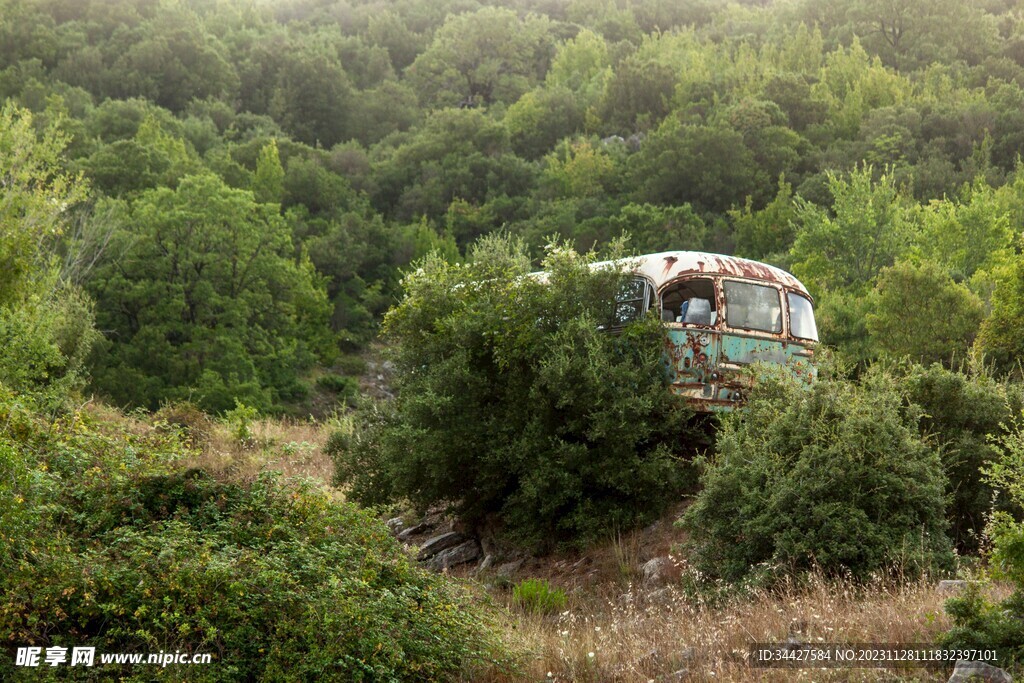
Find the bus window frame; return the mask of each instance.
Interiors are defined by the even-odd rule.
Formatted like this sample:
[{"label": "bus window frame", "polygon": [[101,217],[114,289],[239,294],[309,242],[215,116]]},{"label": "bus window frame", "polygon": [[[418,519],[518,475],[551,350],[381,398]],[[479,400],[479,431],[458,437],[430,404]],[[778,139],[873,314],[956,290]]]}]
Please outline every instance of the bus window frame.
[{"label": "bus window frame", "polygon": [[789,299],[790,295],[798,296],[806,301],[809,306],[816,333],[818,332],[817,327],[817,318],[815,314],[815,308],[814,301],[809,295],[794,289],[785,289],[784,294],[785,306],[786,330],[788,338],[802,344],[816,344],[820,343],[820,339],[816,339],[798,336],[793,332],[791,325],[792,320]]},{"label": "bus window frame", "polygon": [[[786,298],[787,291],[785,287],[775,282],[753,278],[721,277],[720,281],[722,301],[724,308],[724,315],[719,316],[724,331],[751,336],[760,336],[773,339],[790,339],[788,302]],[[729,304],[725,286],[725,282],[735,282],[741,284],[754,285],[774,289],[779,298],[780,310],[780,330],[776,332],[753,328],[734,326],[729,322],[728,313]]]},{"label": "bus window frame", "polygon": [[[607,328],[611,329],[620,330],[633,323],[643,318],[651,309],[654,302],[659,302],[659,312],[660,310],[660,298],[652,280],[645,275],[635,272],[631,272],[631,281],[641,280],[644,284],[644,295],[642,299],[620,299],[616,295],[611,317],[611,321]],[[639,315],[630,320],[623,322],[617,321],[617,309],[620,304],[637,301],[642,301],[642,310]]]},{"label": "bus window frame", "polygon": [[659,315],[663,309],[665,291],[683,282],[702,279],[711,281],[712,286],[715,318],[715,322],[709,325],[702,325],[695,323],[686,323],[679,321],[662,321],[662,325],[677,326],[672,328],[719,331],[723,330],[721,313],[724,292],[721,282],[722,278],[716,274],[708,273],[688,273],[679,276],[662,284],[661,288],[657,290],[657,298],[659,302]]}]

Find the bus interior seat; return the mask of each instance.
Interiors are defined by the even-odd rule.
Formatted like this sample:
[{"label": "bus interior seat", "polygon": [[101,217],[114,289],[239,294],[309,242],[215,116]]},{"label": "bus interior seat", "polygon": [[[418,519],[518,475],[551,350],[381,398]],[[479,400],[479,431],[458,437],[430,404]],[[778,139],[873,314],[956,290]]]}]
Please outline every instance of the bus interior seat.
[{"label": "bus interior seat", "polygon": [[708,326],[712,325],[711,318],[711,305],[709,300],[700,298],[693,298],[689,300],[689,305],[683,322],[687,324],[703,325]]}]

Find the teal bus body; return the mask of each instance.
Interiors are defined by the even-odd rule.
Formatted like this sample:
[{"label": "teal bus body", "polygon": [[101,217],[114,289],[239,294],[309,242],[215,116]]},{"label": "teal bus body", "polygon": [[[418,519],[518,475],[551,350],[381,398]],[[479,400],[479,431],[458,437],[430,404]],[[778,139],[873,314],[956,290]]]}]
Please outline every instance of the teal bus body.
[{"label": "teal bus body", "polygon": [[652,309],[661,316],[667,335],[665,360],[674,391],[699,412],[732,410],[741,405],[751,384],[750,366],[758,362],[785,367],[801,381],[812,383],[818,374],[813,361],[817,338],[812,299],[804,286],[793,275],[764,263],[717,254],[677,251],[638,257],[633,265],[634,279],[617,300],[615,322],[622,325]]}]

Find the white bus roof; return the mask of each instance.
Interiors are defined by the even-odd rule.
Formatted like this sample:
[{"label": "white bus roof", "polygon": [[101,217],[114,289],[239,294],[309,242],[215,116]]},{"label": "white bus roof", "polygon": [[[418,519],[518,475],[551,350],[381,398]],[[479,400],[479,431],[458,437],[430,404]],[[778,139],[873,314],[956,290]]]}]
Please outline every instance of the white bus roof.
[{"label": "white bus roof", "polygon": [[695,274],[723,275],[767,281],[780,284],[809,296],[806,288],[795,276],[777,267],[748,259],[712,253],[688,251],[670,251],[638,256],[626,260],[636,264],[632,271],[650,279],[658,289],[667,282],[684,275]]}]

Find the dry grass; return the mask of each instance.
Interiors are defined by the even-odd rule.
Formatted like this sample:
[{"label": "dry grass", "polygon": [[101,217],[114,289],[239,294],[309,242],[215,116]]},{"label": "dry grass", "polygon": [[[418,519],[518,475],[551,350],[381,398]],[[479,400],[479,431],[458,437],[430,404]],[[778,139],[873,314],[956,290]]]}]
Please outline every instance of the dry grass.
[{"label": "dry grass", "polygon": [[269,470],[281,471],[285,476],[308,476],[330,483],[333,472],[332,462],[322,449],[329,431],[322,424],[282,418],[262,418],[252,422],[249,428],[251,435],[248,439],[238,439],[230,426],[220,421],[212,421],[200,442],[197,455],[182,464],[186,467],[201,467],[217,476],[235,480],[252,479],[261,472]]},{"label": "dry grass", "polygon": [[[902,680],[945,681],[951,669],[777,669],[751,668],[743,660],[751,642],[783,642],[792,635],[804,643],[932,643],[950,625],[942,607],[949,594],[937,592],[932,581],[899,585],[880,581],[865,588],[812,576],[804,585],[759,592],[717,606],[695,599],[674,588],[618,590],[611,585],[573,594],[568,609],[558,616],[544,617],[514,611],[509,630],[512,645],[528,653],[523,671],[513,675],[490,672],[473,679],[483,681],[607,682],[688,681],[883,681]],[[993,588],[999,596],[1009,592],[1003,588]]]},{"label": "dry grass", "polygon": [[126,413],[103,403],[89,402],[81,409],[99,429],[117,433],[125,431],[142,436],[158,430],[179,429],[194,454],[179,461],[180,468],[201,467],[220,479],[229,480],[252,480],[262,471],[277,470],[288,476],[307,476],[330,483],[333,473],[333,465],[322,449],[331,428],[322,423],[284,418],[264,418],[253,420],[249,426],[250,438],[238,439],[231,425],[186,406],[171,406],[151,415],[142,412]]}]

